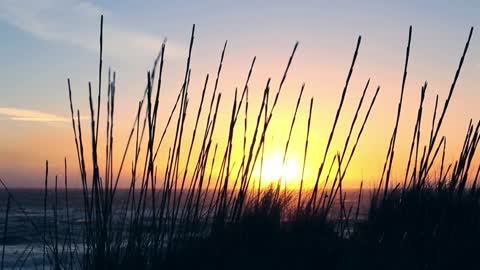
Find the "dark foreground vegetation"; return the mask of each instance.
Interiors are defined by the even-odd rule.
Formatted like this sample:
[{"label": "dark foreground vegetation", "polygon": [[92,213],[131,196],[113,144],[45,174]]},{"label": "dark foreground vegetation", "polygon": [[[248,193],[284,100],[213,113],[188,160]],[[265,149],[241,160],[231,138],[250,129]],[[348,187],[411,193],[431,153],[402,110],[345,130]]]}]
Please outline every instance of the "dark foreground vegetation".
[{"label": "dark foreground vegetation", "polygon": [[[262,91],[260,108],[249,108],[249,82],[255,63],[254,57],[243,88],[236,90],[227,125],[221,122],[225,143],[212,140],[214,132],[218,132],[217,114],[222,95],[218,90],[227,42],[223,49],[213,86],[207,74],[196,115],[186,115],[189,102],[190,63],[194,37],[193,27],[183,82],[165,127],[157,126],[166,43],[162,48],[146,78],[147,84],[119,163],[113,165],[115,108],[115,73],[108,72],[106,115],[101,118],[102,90],[102,43],[103,29],[101,27],[98,96],[94,96],[93,85],[89,84],[89,125],[81,125],[81,112],[74,107],[70,79],[68,85],[72,125],[83,194],[81,241],[74,241],[69,211],[69,195],[66,160],[64,182],[55,177],[55,190],[45,189],[43,225],[32,221],[32,225],[42,237],[43,256],[36,268],[77,269],[302,269],[318,268],[339,269],[443,269],[480,267],[480,262],[476,257],[480,240],[480,191],[477,185],[479,168],[472,166],[479,139],[480,123],[468,125],[463,147],[455,163],[445,164],[446,139],[440,131],[467,53],[473,29],[471,29],[448,95],[442,106],[437,95],[432,119],[423,119],[423,106],[428,86],[426,82],[421,90],[416,123],[413,129],[409,158],[403,179],[391,179],[392,165],[395,156],[397,133],[401,116],[412,34],[409,29],[403,78],[397,112],[382,174],[377,187],[367,192],[361,187],[354,204],[348,204],[342,184],[381,87],[375,87],[372,100],[366,100],[366,93],[371,90],[367,80],[342,148],[334,156],[330,146],[336,131],[361,43],[359,37],[324,152],[319,153],[321,162],[312,189],[304,190],[303,181],[299,191],[291,192],[282,187],[282,179],[267,189],[261,188],[261,180],[252,176],[254,167],[263,165],[263,153],[269,127],[298,44],[293,49],[278,87],[272,88],[270,78]],[[2,269],[13,266],[4,264],[5,247],[8,237],[8,218],[11,207],[22,207],[6,186],[7,194],[3,232]],[[287,155],[292,132],[295,126],[298,108],[302,105],[303,85],[293,112],[284,154]],[[131,179],[126,198],[117,196],[119,180],[124,173]],[[309,121],[302,126],[306,129],[305,160],[309,151],[310,130],[314,98],[309,101]],[[232,150],[235,137],[243,139],[243,158],[233,161]],[[427,142],[420,141],[422,121],[432,122]],[[366,217],[359,218],[361,201],[367,196],[370,203]],[[16,264],[19,268],[30,258],[23,251]],[[47,209],[54,209],[54,222],[47,224]],[[175,138],[170,146],[163,143],[167,131]],[[195,122],[192,131],[186,128],[185,121]],[[168,161],[160,167],[157,161],[161,155]],[[47,161],[45,188],[50,180]],[[254,119],[255,126],[247,126],[249,116]],[[98,144],[102,133],[106,136],[104,145]],[[60,207],[66,211],[66,215],[56,215]],[[100,152],[105,158],[105,162],[99,163]],[[212,172],[216,165],[220,167],[218,174]],[[87,143],[92,153],[84,152]],[[191,139],[184,139],[187,133],[191,134]],[[58,223],[67,224],[59,230]],[[194,147],[201,149],[196,154]]]}]

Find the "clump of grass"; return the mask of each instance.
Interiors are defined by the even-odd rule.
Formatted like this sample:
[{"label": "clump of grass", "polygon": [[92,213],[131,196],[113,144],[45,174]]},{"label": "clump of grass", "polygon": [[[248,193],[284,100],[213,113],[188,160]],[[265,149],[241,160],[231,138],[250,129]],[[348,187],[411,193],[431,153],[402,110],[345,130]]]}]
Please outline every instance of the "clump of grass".
[{"label": "clump of grass", "polygon": [[[480,134],[480,122],[475,126],[470,122],[458,160],[445,169],[446,138],[437,139],[470,43],[472,28],[444,106],[437,121],[438,95],[436,100],[429,140],[421,149],[420,138],[427,84],[422,87],[419,106],[403,182],[392,188],[391,174],[406,82],[412,30],[410,26],[400,97],[393,131],[379,184],[373,192],[366,220],[359,219],[361,203],[365,196],[362,181],[355,204],[348,204],[343,182],[381,88],[377,86],[372,98],[366,101],[371,79],[365,84],[341,150],[332,156],[332,141],[338,137],[338,127],[361,43],[361,36],[357,41],[353,57],[312,189],[304,190],[304,176],[309,148],[310,134],[313,113],[313,96],[310,100],[300,188],[296,194],[282,187],[282,178],[268,189],[262,189],[262,179],[255,179],[253,172],[257,166],[262,170],[267,134],[298,46],[296,42],[275,93],[271,92],[273,79],[269,77],[260,93],[261,101],[258,108],[249,108],[250,80],[257,57],[252,60],[242,90],[236,88],[227,123],[216,123],[222,96],[219,87],[227,43],[224,43],[212,91],[210,75],[206,74],[196,114],[191,119],[190,86],[192,51],[195,39],[195,24],[192,30],[183,81],[164,127],[160,127],[159,118],[160,96],[164,79],[163,72],[167,42],[163,43],[151,69],[146,72],[146,82],[118,168],[114,167],[116,74],[108,71],[106,98],[106,115],[102,119],[103,23],[103,15],[100,24],[98,83],[96,103],[92,83],[88,82],[90,126],[85,130],[80,110],[74,107],[72,84],[67,80],[72,126],[83,197],[82,206],[81,241],[76,241],[72,235],[75,230],[70,210],[66,159],[64,178],[66,217],[59,216],[58,178],[55,176],[53,222],[47,214],[50,191],[48,187],[48,160],[46,164],[42,228],[32,225],[42,237],[42,268],[79,269],[233,268],[280,269],[319,266],[341,268],[357,267],[380,268],[436,268],[479,264],[471,260],[476,243],[480,240],[480,193],[477,184],[480,165],[473,180],[470,173]],[[294,128],[298,128],[297,114],[302,103],[305,84],[302,84],[292,115],[282,161],[285,165]],[[7,233],[11,194],[5,186],[8,196],[3,236],[2,269]],[[235,160],[232,155],[237,136],[243,139],[242,158]],[[431,169],[443,147],[439,176],[432,176]],[[105,163],[101,163],[99,157],[101,150],[102,123],[105,127]],[[120,190],[119,181],[127,173],[130,181],[127,190]],[[214,140],[214,133],[224,132],[224,142]],[[173,142],[166,146],[164,139],[167,133],[172,134]],[[188,131],[187,121],[194,121],[194,128]],[[58,227],[63,217],[66,225],[63,230]],[[128,174],[126,169],[130,155],[132,159]],[[159,166],[160,158],[167,158],[163,166]],[[369,108],[362,115],[365,101]],[[85,151],[89,143],[91,154]],[[253,118],[254,126],[247,126]]]},{"label": "clump of grass", "polygon": [[[147,85],[137,111],[118,172],[114,173],[112,164],[115,84],[115,75],[108,81],[106,133],[106,162],[103,166],[106,173],[101,177],[98,159],[101,89],[99,85],[97,103],[93,102],[92,83],[89,84],[91,154],[92,172],[88,178],[80,112],[75,115],[70,80],[68,84],[72,122],[84,196],[85,234],[84,252],[82,262],[84,268],[127,268],[131,267],[154,268],[172,260],[179,252],[207,239],[215,239],[222,249],[229,241],[224,240],[241,230],[251,236],[263,225],[262,234],[266,236],[268,231],[276,235],[289,231],[299,233],[299,222],[294,222],[295,216],[315,225],[318,213],[322,213],[324,224],[330,223],[325,219],[337,192],[333,187],[328,202],[324,201],[320,204],[311,199],[305,203],[299,195],[296,208],[286,189],[281,193],[282,178],[278,180],[278,185],[262,195],[260,179],[257,194],[250,193],[257,188],[252,185],[253,172],[258,163],[262,164],[267,132],[271,122],[298,45],[295,44],[276,92],[270,105],[271,79],[267,80],[251,138],[247,138],[248,109],[249,83],[256,57],[252,62],[241,95],[236,91],[232,106],[227,139],[223,153],[217,153],[218,143],[213,141],[221,93],[217,93],[227,42],[223,48],[208,111],[206,123],[202,130],[199,120],[205,109],[203,105],[207,93],[209,78],[207,73],[190,141],[185,141],[187,110],[189,103],[190,66],[194,41],[195,25],[192,30],[183,84],[159,141],[156,135],[160,92],[162,83],[163,60],[167,45],[164,43],[151,71],[147,72]],[[120,208],[120,215],[115,210],[115,195],[126,155],[130,150],[130,141],[134,141],[130,184],[127,197]],[[243,154],[240,166],[234,168],[235,161],[232,157],[234,139],[239,131],[239,114],[244,111]],[[359,39],[329,141],[333,139],[334,133],[360,44]],[[303,93],[303,84],[294,110],[288,138],[286,142],[283,160],[284,164]],[[168,154],[163,178],[158,178],[157,156]],[[162,145],[164,136],[169,130],[174,132],[173,144],[167,148]],[[214,163],[217,159],[221,166],[217,175],[212,174]],[[101,47],[99,65],[99,84],[101,84],[102,51]],[[367,89],[365,89],[353,122],[355,123]],[[193,152],[193,147],[196,142],[201,146],[197,157]],[[186,149],[186,162],[181,163],[182,149]],[[309,129],[312,116],[313,97],[310,104]],[[103,29],[101,30],[100,43],[102,48]],[[191,166],[191,160],[196,160],[196,166]],[[326,226],[332,229],[329,233],[334,234],[333,226]],[[309,147],[306,142],[305,153]]]},{"label": "clump of grass", "polygon": [[[469,267],[479,264],[471,259],[479,238],[480,204],[476,179],[469,178],[469,174],[479,139],[479,123],[475,126],[470,122],[460,154],[454,165],[448,165],[448,169],[444,170],[446,140],[444,136],[437,144],[438,133],[445,115],[468,49],[473,30],[472,28],[442,112],[440,118],[436,120],[438,100],[437,95],[429,139],[420,154],[420,127],[427,84],[422,87],[419,106],[403,185],[390,189],[385,186],[383,195],[379,193],[381,182],[371,201],[368,218],[358,229],[355,238],[363,250],[377,258],[376,263],[381,267],[388,267],[397,269],[412,268],[446,269],[460,267]],[[440,163],[440,174],[431,179],[430,171],[443,145],[443,151]],[[387,157],[387,161],[393,158],[393,145]],[[413,162],[413,171],[410,171],[410,166]],[[385,184],[388,185],[388,172]],[[410,29],[409,42],[411,38]]]}]

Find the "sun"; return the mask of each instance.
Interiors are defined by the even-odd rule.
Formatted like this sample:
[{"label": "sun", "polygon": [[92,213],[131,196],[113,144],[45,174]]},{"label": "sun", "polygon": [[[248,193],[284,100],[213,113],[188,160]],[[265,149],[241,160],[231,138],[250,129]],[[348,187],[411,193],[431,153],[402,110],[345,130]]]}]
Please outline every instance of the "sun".
[{"label": "sun", "polygon": [[283,162],[283,155],[274,155],[264,161],[263,166],[262,173],[262,177],[263,185],[269,185],[272,183],[274,183],[280,179],[283,181],[282,185],[286,183],[288,187],[289,186],[294,185],[300,180],[301,176],[301,169],[295,159],[287,159],[284,165]]}]

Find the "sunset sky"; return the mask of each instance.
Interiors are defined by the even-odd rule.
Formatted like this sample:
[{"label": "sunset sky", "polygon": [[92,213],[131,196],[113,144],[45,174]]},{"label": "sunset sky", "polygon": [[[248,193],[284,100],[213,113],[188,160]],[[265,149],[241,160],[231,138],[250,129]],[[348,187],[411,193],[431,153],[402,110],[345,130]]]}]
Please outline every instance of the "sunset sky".
[{"label": "sunset sky", "polygon": [[[129,1],[41,0],[0,0],[0,32],[2,37],[0,75],[0,177],[11,187],[37,187],[43,185],[45,160],[49,160],[51,174],[63,175],[63,158],[67,157],[71,177],[75,178],[78,172],[68,100],[67,78],[71,78],[74,101],[84,116],[88,115],[88,81],[98,87],[98,42],[100,14],[104,14],[104,82],[109,66],[117,72],[115,144],[119,147],[115,156],[117,164],[146,83],[146,74],[165,37],[167,41],[164,80],[160,100],[160,128],[164,125],[182,83],[192,24],[196,24],[195,41],[192,56],[189,112],[196,112],[206,73],[210,74],[207,96],[211,93],[223,43],[228,42],[219,89],[222,93],[220,123],[229,121],[235,87],[242,88],[253,56],[258,56],[250,85],[251,118],[256,114],[266,81],[270,76],[275,93],[295,42],[300,42],[268,133],[265,160],[273,174],[282,154],[297,96],[303,81],[306,85],[288,156],[293,187],[297,184],[298,169],[302,164],[309,99],[314,98],[312,126],[306,169],[306,178],[314,178],[318,169],[358,37],[363,36],[359,54],[345,103],[345,110],[340,119],[337,139],[332,146],[331,153],[340,151],[365,82],[372,78],[365,102],[369,102],[377,85],[382,87],[347,176],[346,186],[357,187],[362,179],[371,186],[380,176],[393,127],[400,90],[409,26],[413,26],[411,53],[394,168],[393,177],[402,179],[419,100],[421,86],[428,81],[423,130],[429,130],[436,93],[442,108],[472,25],[475,29],[467,57],[441,132],[447,139],[447,162],[456,159],[470,119],[480,120],[480,76],[480,3],[470,1],[424,1],[420,4],[409,1],[296,1]],[[219,148],[223,150],[229,125],[219,124],[214,135]],[[187,126],[192,128],[194,116],[189,116]],[[86,119],[82,124],[87,128],[89,123]],[[161,154],[165,160],[168,149]]]}]

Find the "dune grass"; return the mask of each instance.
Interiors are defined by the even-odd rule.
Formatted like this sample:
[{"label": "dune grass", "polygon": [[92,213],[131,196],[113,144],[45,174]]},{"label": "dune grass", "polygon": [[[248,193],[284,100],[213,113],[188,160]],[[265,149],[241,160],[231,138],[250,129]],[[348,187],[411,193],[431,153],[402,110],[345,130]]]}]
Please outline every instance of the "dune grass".
[{"label": "dune grass", "polygon": [[[441,136],[440,130],[464,62],[473,32],[472,28],[443,108],[437,120],[438,95],[436,100],[429,140],[426,145],[419,144],[427,84],[423,85],[403,182],[392,187],[391,173],[403,102],[412,35],[410,26],[398,109],[381,177],[378,185],[371,194],[367,218],[359,219],[360,206],[366,195],[361,183],[355,205],[347,204],[343,181],[374,107],[380,88],[376,87],[372,99],[366,98],[370,88],[370,78],[365,84],[341,150],[327,163],[332,154],[331,143],[336,133],[361,43],[359,36],[329,135],[312,190],[304,190],[304,175],[308,152],[313,151],[309,144],[311,125],[314,107],[310,97],[308,121],[304,126],[296,121],[299,108],[305,106],[303,101],[304,83],[300,88],[296,104],[292,111],[282,161],[285,165],[293,130],[305,127],[306,133],[300,190],[293,192],[282,186],[282,178],[268,188],[262,188],[261,180],[253,176],[254,167],[262,168],[267,134],[298,46],[294,45],[277,89],[272,89],[271,78],[266,81],[258,108],[249,107],[249,85],[256,58],[252,60],[243,88],[235,90],[228,124],[222,123],[220,131],[217,121],[222,94],[218,89],[227,42],[223,46],[212,92],[210,75],[206,74],[196,115],[188,115],[192,53],[195,39],[195,27],[193,25],[183,81],[164,128],[159,123],[160,92],[162,88],[165,53],[169,50],[165,41],[146,76],[146,85],[118,166],[114,164],[115,137],[114,130],[115,117],[116,73],[109,70],[106,93],[106,115],[102,116],[103,20],[102,15],[99,42],[98,91],[95,105],[92,82],[88,84],[89,98],[89,125],[85,127],[79,110],[75,107],[71,82],[67,80],[72,127],[83,196],[81,242],[73,238],[75,229],[70,212],[67,163],[65,159],[64,198],[60,197],[57,176],[54,190],[48,190],[49,172],[46,162],[43,225],[39,227],[32,221],[36,231],[42,235],[43,257],[41,268],[68,269],[247,269],[276,269],[322,267],[346,268],[434,269],[463,266],[478,266],[474,252],[480,239],[480,194],[477,182],[480,166],[472,178],[473,159],[479,140],[480,123],[468,126],[463,147],[455,164],[445,164],[446,138]],[[5,185],[8,196],[3,234],[2,270],[8,229],[8,218],[11,204],[21,208]],[[241,159],[233,159],[232,154],[236,136],[242,136],[243,146]],[[120,176],[129,174],[129,187],[122,197],[118,196]],[[222,148],[213,138],[215,132],[222,132],[227,140]],[[173,143],[166,146],[164,139],[167,131],[173,134]],[[18,260],[22,266],[29,258],[27,250]],[[51,199],[54,221],[46,217]],[[440,163],[440,175],[431,172],[435,163]],[[126,173],[129,154],[133,152],[130,171]],[[101,132],[105,132],[105,145],[99,145]],[[99,161],[100,150],[105,152],[105,163]],[[66,216],[59,216],[57,210],[66,207]],[[158,164],[159,157],[167,157],[163,167]],[[194,123],[192,131],[187,128],[187,121]],[[212,173],[219,163],[219,174]],[[255,126],[246,126],[252,118]],[[91,154],[84,151],[88,143]],[[362,114],[365,103],[369,108]],[[193,150],[194,146],[200,149],[198,153]],[[252,135],[247,137],[247,127]],[[200,121],[206,114],[206,122]]]}]

